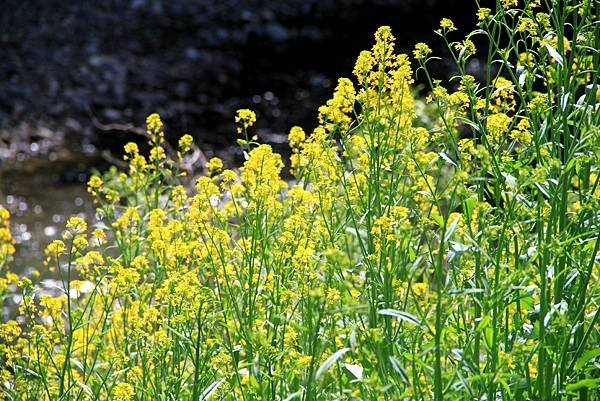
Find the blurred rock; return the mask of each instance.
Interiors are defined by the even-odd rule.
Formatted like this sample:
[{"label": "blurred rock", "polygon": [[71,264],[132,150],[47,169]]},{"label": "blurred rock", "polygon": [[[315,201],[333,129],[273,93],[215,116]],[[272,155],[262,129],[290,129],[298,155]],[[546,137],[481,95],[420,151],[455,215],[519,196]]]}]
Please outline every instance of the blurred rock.
[{"label": "blurred rock", "polygon": [[[379,25],[391,25],[398,38],[400,48],[409,52],[417,41],[430,41],[441,16],[455,16],[457,26],[473,26],[474,0],[286,0],[107,0],[103,2],[51,0],[4,0],[0,17],[0,44],[4,53],[0,63],[0,129],[10,132],[22,123],[63,131],[70,144],[85,146],[92,143],[100,149],[120,147],[128,135],[107,135],[94,124],[92,116],[102,123],[116,123],[143,126],[146,114],[159,111],[167,122],[169,134],[176,138],[184,132],[193,133],[205,147],[227,147],[234,141],[232,117],[237,107],[253,107],[259,114],[258,130],[272,134],[285,133],[291,125],[302,124],[309,130],[315,123],[316,109],[330,95],[331,85],[341,75],[349,76],[358,51],[372,45],[372,34]],[[278,101],[277,107],[260,96],[269,91]],[[29,140],[15,135],[12,140]]]}]

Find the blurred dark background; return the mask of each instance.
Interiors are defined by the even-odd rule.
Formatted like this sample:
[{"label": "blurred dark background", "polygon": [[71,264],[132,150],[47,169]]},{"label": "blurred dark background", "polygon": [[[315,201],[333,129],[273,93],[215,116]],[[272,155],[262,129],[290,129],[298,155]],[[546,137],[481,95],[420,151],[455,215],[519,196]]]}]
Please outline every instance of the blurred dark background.
[{"label": "blurred dark background", "polygon": [[[411,52],[416,42],[425,41],[439,54],[443,55],[442,40],[433,33],[442,17],[451,17],[459,28],[475,29],[475,0],[102,0],[2,0],[0,10],[0,166],[0,203],[10,208],[16,218],[17,240],[24,243],[41,232],[50,239],[57,232],[67,214],[83,212],[89,203],[84,184],[93,168],[103,170],[109,163],[101,155],[109,150],[119,158],[124,142],[140,139],[123,128],[128,125],[143,128],[145,117],[152,112],[159,112],[166,123],[166,132],[173,141],[185,133],[192,134],[207,156],[235,157],[233,118],[236,108],[253,108],[258,114],[257,131],[263,140],[282,147],[287,132],[292,125],[301,125],[309,132],[316,124],[316,108],[329,97],[339,76],[350,76],[357,53],[372,46],[374,31],[381,25],[391,25],[400,51]],[[441,61],[433,64],[438,76],[447,77],[453,71]]]}]

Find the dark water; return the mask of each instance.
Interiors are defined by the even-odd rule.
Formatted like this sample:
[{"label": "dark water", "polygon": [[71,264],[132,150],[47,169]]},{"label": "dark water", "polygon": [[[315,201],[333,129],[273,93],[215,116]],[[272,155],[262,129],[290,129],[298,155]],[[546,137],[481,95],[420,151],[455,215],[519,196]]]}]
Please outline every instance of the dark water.
[{"label": "dark water", "polygon": [[15,260],[11,268],[18,273],[27,272],[34,269],[44,273],[43,258],[43,250],[47,244],[61,235],[66,221],[71,215],[79,215],[89,221],[93,220],[94,212],[90,197],[86,190],[87,175],[96,158],[80,153],[71,154],[63,149],[60,155],[52,153],[50,158],[45,160],[31,159],[21,163],[4,163],[0,168],[0,203],[10,211],[12,230],[16,243]]}]

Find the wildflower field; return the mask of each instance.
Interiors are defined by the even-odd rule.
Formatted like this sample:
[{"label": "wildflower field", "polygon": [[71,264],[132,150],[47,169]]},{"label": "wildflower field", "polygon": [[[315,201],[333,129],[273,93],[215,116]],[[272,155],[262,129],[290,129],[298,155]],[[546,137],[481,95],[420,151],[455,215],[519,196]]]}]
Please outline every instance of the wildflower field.
[{"label": "wildflower field", "polygon": [[[8,211],[0,207],[0,298],[6,306],[0,325],[0,400],[245,400],[600,400],[600,89],[599,76],[600,26],[597,1],[501,0],[491,8],[480,7],[471,33],[461,39],[452,21],[444,18],[437,29],[458,74],[447,82],[430,75],[428,65],[437,61],[426,43],[417,44],[412,55],[396,54],[391,29],[378,28],[372,49],[360,52],[351,78],[340,78],[331,99],[318,110],[318,126],[310,135],[298,126],[289,131],[290,160],[275,153],[252,128],[257,116],[248,108],[237,111],[238,141],[246,159],[241,167],[227,166],[212,158],[200,176],[181,167],[194,150],[191,136],[183,135],[176,146],[166,143],[158,114],[147,118],[148,153],[132,142],[124,147],[128,170],[113,169],[88,181],[98,210],[95,222],[71,217],[61,239],[48,244],[43,268],[28,277],[10,272],[14,248]],[[477,54],[487,61],[484,80],[467,74],[468,61]],[[425,100],[417,99],[413,86],[415,74],[429,82]],[[63,284],[51,292],[39,284],[50,273]]]}]

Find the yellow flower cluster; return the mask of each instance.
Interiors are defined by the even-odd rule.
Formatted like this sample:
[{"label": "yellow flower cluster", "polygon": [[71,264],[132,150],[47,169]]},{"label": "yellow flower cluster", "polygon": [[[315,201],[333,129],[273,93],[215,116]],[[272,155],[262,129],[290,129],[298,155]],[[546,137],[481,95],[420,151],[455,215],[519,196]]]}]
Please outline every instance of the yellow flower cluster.
[{"label": "yellow flower cluster", "polygon": [[[319,110],[319,124],[310,134],[296,125],[289,130],[290,172],[273,148],[247,136],[257,117],[248,109],[238,110],[235,119],[245,160],[238,169],[226,169],[221,158],[210,158],[194,181],[178,172],[183,153],[192,149],[192,136],[183,135],[176,154],[163,142],[161,117],[153,113],[147,120],[150,149],[145,157],[134,142],[124,146],[128,169],[112,169],[88,181],[88,191],[95,197],[97,219],[89,224],[80,217],[69,218],[63,236],[46,247],[48,274],[58,278],[55,292],[35,274],[21,277],[5,269],[14,250],[6,209],[0,207],[0,298],[7,300],[9,320],[0,324],[0,396],[12,401],[23,399],[78,399],[126,401],[163,399],[278,400],[465,400],[497,398],[550,399],[554,393],[569,396],[571,378],[589,383],[594,361],[583,356],[598,346],[596,294],[600,292],[597,239],[600,198],[598,163],[600,130],[594,124],[593,106],[569,109],[569,119],[585,121],[581,133],[566,119],[567,136],[554,119],[557,92],[524,93],[516,81],[500,77],[487,84],[463,73],[452,91],[433,79],[429,103],[413,98],[413,72],[407,55],[395,53],[395,40],[389,26],[376,31],[373,48],[361,52],[353,70],[355,79],[340,78],[331,98]],[[421,42],[413,53],[421,68],[426,68],[430,48]],[[504,15],[481,10],[482,30]],[[464,54],[476,51],[467,39],[448,44]],[[565,379],[551,362],[554,357],[564,360]],[[441,20],[443,35],[456,29],[451,20]]]},{"label": "yellow flower cluster", "polygon": [[426,58],[432,51],[429,46],[425,43],[420,42],[415,45],[415,49],[413,52],[414,57],[418,60]]},{"label": "yellow flower cluster", "polygon": [[256,114],[252,110],[248,109],[240,109],[236,111],[235,122],[239,124],[237,129],[237,133],[240,134],[243,132],[246,132],[247,129],[253,126],[256,121]]},{"label": "yellow flower cluster", "polygon": [[355,98],[355,90],[351,80],[344,78],[340,78],[334,92],[333,98],[327,101],[327,104],[320,107],[319,110],[319,122],[324,125],[327,130],[330,131],[338,130],[343,133],[349,129],[352,118],[349,114],[353,111],[353,109]]},{"label": "yellow flower cluster", "polygon": [[0,266],[1,266],[8,262],[11,257],[15,251],[14,244],[15,242],[12,236],[10,229],[10,214],[7,209],[6,209],[0,205]]}]

